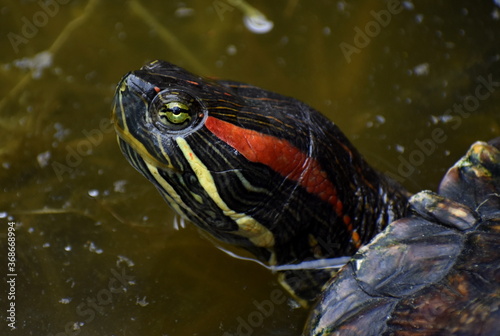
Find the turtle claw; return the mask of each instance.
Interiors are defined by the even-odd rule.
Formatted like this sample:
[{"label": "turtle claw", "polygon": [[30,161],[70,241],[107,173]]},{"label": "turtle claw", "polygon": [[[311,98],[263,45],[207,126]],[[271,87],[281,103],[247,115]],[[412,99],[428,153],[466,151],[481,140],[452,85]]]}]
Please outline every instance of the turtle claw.
[{"label": "turtle claw", "polygon": [[477,142],[472,145],[464,157],[448,170],[439,187],[439,194],[452,200],[463,204],[472,209],[477,210],[480,215],[488,218],[497,214],[500,208],[500,138],[496,138],[489,143],[481,142]]},{"label": "turtle claw", "polygon": [[411,210],[416,214],[430,221],[436,222],[452,228],[456,228],[463,231],[473,228],[477,221],[475,212],[468,207],[464,205],[430,191],[423,191],[413,196],[410,200]]}]

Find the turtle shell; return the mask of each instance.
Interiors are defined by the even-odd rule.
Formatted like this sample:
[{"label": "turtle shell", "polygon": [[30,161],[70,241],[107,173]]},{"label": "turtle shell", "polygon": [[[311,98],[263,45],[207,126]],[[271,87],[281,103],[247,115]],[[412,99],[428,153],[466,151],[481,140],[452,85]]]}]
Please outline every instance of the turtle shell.
[{"label": "turtle shell", "polygon": [[410,215],[392,223],[369,244],[361,248],[349,263],[326,285],[326,289],[310,315],[304,335],[498,335],[500,330],[500,142],[497,138],[490,143],[478,142],[474,143],[465,156],[449,169],[441,183],[438,193],[423,191],[413,196],[410,201]]}]

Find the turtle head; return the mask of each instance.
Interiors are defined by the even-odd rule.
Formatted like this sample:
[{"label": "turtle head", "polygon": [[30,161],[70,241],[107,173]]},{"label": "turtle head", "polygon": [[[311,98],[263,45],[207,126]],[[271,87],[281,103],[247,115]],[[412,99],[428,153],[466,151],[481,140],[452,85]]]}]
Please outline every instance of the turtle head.
[{"label": "turtle head", "polygon": [[113,118],[121,150],[132,165],[156,186],[165,199],[176,212],[220,240],[246,248],[261,260],[273,265],[299,263],[307,259],[317,259],[351,255],[404,209],[406,198],[399,190],[368,166],[337,126],[311,107],[297,100],[250,85],[242,83],[207,79],[164,61],[155,61],[124,76],[117,86],[113,111]]},{"label": "turtle head", "polygon": [[[252,216],[251,211],[260,211],[261,203],[272,195],[272,176],[264,169],[257,169],[248,165],[248,161],[224,140],[222,134],[232,133],[232,137],[239,137],[238,131],[232,123],[221,121],[218,117],[228,114],[237,117],[244,103],[229,87],[209,79],[194,75],[181,68],[164,61],[153,61],[140,69],[126,74],[117,85],[114,101],[113,118],[120,148],[128,161],[141,173],[155,185],[165,199],[177,213],[193,222],[220,240],[252,249],[256,247],[267,249],[274,245],[274,237],[271,231]],[[268,250],[265,259],[270,257]]]}]

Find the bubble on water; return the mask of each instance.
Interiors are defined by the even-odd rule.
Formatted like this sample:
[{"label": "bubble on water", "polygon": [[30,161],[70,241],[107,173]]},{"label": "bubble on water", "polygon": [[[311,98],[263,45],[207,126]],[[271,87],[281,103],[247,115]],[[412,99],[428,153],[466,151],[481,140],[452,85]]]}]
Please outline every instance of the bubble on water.
[{"label": "bubble on water", "polygon": [[376,115],[375,118],[380,124],[384,124],[386,121],[385,117],[381,115]]},{"label": "bubble on water", "polygon": [[96,197],[99,196],[99,191],[95,189],[91,190],[89,190],[88,193],[88,195],[92,197]]},{"label": "bubble on water", "polygon": [[250,16],[245,15],[244,19],[244,23],[247,28],[248,29],[252,32],[258,34],[263,34],[267,33],[273,29],[274,23],[266,18],[264,15],[260,14],[254,14]]},{"label": "bubble on water", "polygon": [[494,9],[491,15],[494,20],[499,20],[500,18],[500,11],[498,9]]},{"label": "bubble on water", "polygon": [[232,45],[229,45],[226,49],[227,54],[231,56],[235,55],[237,54],[237,50],[236,46],[231,44]]},{"label": "bubble on water", "polygon": [[429,63],[423,63],[418,65],[413,68],[413,73],[417,76],[419,76],[428,75],[429,73],[430,66]]},{"label": "bubble on water", "polygon": [[186,7],[180,7],[175,10],[175,16],[179,18],[189,17],[190,16],[194,15],[194,9]]},{"label": "bubble on water", "polygon": [[404,7],[408,10],[413,10],[414,8],[414,4],[412,2],[408,1],[403,1],[402,3],[403,7]]}]

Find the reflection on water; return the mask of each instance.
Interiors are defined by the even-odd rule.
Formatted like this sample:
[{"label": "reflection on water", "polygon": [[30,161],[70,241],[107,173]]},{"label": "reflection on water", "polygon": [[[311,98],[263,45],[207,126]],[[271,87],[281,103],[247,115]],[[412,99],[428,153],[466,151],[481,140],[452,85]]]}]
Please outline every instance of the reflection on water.
[{"label": "reflection on water", "polygon": [[[306,101],[338,123],[372,164],[396,177],[412,190],[433,189],[448,166],[462,155],[472,141],[500,136],[498,106],[500,8],[491,0],[472,5],[463,0],[447,4],[432,2],[388,2],[364,1],[353,4],[342,1],[247,1],[274,23],[271,31],[258,35],[245,28],[243,13],[228,0],[202,1],[133,1],[114,3],[95,0],[53,2],[4,2],[0,7],[1,19],[0,92],[0,182],[4,191],[0,196],[1,249],[7,252],[8,221],[16,222],[16,271],[15,302],[17,335],[299,335],[307,313],[282,295],[272,274],[258,265],[231,258],[215,248],[190,225],[177,231],[173,225],[173,216],[153,187],[129,166],[120,153],[108,119],[114,86],[123,74],[159,57],[201,74],[249,82]],[[4,322],[8,300],[2,289],[0,319]],[[1,259],[2,280],[7,281],[7,257]]]}]

